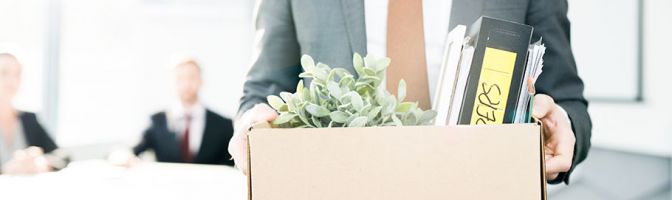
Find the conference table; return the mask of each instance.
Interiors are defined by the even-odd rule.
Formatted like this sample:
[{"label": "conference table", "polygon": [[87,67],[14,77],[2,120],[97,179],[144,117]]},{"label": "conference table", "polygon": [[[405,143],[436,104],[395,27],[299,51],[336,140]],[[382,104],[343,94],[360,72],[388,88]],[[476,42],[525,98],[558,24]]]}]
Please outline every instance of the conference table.
[{"label": "conference table", "polygon": [[61,171],[29,176],[20,176],[0,175],[0,199],[101,199],[105,200],[132,199],[180,200],[195,199],[247,199],[247,178],[235,169],[227,166],[155,163],[144,162],[129,168],[114,166],[102,160],[75,161]]}]

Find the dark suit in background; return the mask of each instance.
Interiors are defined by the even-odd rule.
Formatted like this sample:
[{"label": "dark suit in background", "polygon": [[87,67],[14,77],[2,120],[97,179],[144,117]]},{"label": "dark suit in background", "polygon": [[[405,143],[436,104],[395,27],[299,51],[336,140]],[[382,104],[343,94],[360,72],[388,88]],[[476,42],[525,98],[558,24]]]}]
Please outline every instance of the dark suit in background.
[{"label": "dark suit in background", "polygon": [[26,147],[34,146],[39,147],[44,151],[45,157],[48,161],[50,166],[55,170],[58,170],[63,168],[68,164],[70,160],[67,154],[61,150],[59,148],[43,127],[39,122],[35,114],[30,112],[19,111],[19,121],[22,127],[23,135],[16,137],[25,137]]},{"label": "dark suit in background", "polygon": [[[194,155],[193,163],[202,164],[219,164],[233,166],[234,162],[228,152],[228,145],[233,133],[233,124],[231,120],[223,117],[211,111],[206,109],[205,126],[201,143],[199,150]],[[147,150],[154,150],[158,162],[168,162],[183,163],[181,156],[179,138],[175,132],[169,128],[166,112],[160,112],[151,116],[151,125],[144,133],[141,142],[133,148],[134,153],[137,155]]]},{"label": "dark suit in background", "polygon": [[28,146],[34,146],[39,147],[43,149],[44,153],[50,153],[57,149],[58,147],[51,137],[47,133],[40,123],[39,123],[35,114],[30,112],[20,112],[19,117],[22,124],[25,137]]}]

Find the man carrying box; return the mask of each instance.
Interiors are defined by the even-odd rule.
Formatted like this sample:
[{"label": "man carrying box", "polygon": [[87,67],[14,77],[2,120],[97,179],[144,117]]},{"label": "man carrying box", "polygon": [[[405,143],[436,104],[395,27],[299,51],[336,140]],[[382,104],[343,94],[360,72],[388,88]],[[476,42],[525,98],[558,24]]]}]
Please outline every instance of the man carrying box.
[{"label": "man carrying box", "polygon": [[543,36],[547,49],[544,59],[544,70],[536,85],[536,94],[532,114],[544,123],[546,176],[550,183],[568,182],[570,172],[586,157],[590,147],[591,123],[587,108],[587,102],[583,96],[583,82],[578,76],[570,45],[569,25],[566,0],[539,1],[521,0],[494,1],[488,0],[393,0],[383,1],[347,0],[259,0],[256,7],[257,51],[245,85],[234,136],[228,146],[238,168],[247,174],[247,134],[251,125],[259,122],[272,121],[278,114],[265,103],[267,95],[276,95],[282,91],[293,91],[299,80],[298,74],[302,72],[299,59],[302,54],[308,54],[325,63],[344,67],[352,73],[351,56],[356,53],[390,57],[393,61],[387,73],[387,90],[396,92],[396,83],[403,77],[410,87],[407,96],[408,101],[417,101],[422,108],[429,108],[441,63],[444,41],[449,30],[459,24],[470,24],[482,15],[532,25],[535,29],[532,40],[536,41]]}]

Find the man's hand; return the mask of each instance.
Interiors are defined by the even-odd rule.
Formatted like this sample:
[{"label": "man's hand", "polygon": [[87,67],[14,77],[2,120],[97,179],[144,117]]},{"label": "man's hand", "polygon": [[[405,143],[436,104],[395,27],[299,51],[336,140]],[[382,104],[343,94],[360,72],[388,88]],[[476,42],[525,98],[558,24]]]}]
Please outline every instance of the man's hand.
[{"label": "man's hand", "polygon": [[228,150],[230,154],[231,154],[238,169],[246,175],[248,175],[248,147],[247,136],[250,128],[255,124],[262,122],[270,122],[278,116],[276,111],[274,110],[266,104],[257,104],[251,109],[245,112],[235,123],[235,131],[233,136],[229,144]]},{"label": "man's hand", "polygon": [[572,129],[570,121],[566,113],[562,108],[555,104],[554,100],[549,95],[540,94],[535,95],[532,114],[535,118],[540,119],[543,124],[545,141],[544,142],[545,159],[546,167],[546,177],[549,181],[557,178],[559,173],[569,171],[572,165],[575,142],[575,136]]},{"label": "man's hand", "polygon": [[44,156],[42,148],[36,147],[30,147],[24,150],[19,150],[15,152],[12,158],[3,168],[3,173],[10,174],[34,174],[52,171],[47,160]]},{"label": "man's hand", "polygon": [[111,165],[122,167],[128,168],[132,167],[140,163],[141,161],[133,152],[127,149],[121,149],[113,151],[108,157],[107,160]]}]

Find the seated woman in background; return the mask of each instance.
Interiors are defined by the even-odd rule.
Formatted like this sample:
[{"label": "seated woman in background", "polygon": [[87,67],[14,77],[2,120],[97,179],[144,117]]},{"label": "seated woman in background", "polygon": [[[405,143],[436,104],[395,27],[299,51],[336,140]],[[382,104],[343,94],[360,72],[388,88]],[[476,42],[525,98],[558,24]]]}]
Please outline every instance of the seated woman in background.
[{"label": "seated woman in background", "polygon": [[18,90],[21,80],[21,65],[14,55],[6,53],[0,53],[0,168],[2,174],[33,174],[61,169],[67,164],[68,159],[61,150],[59,151],[57,146],[37,120],[36,115],[33,113],[18,111],[13,107],[11,102]]}]

